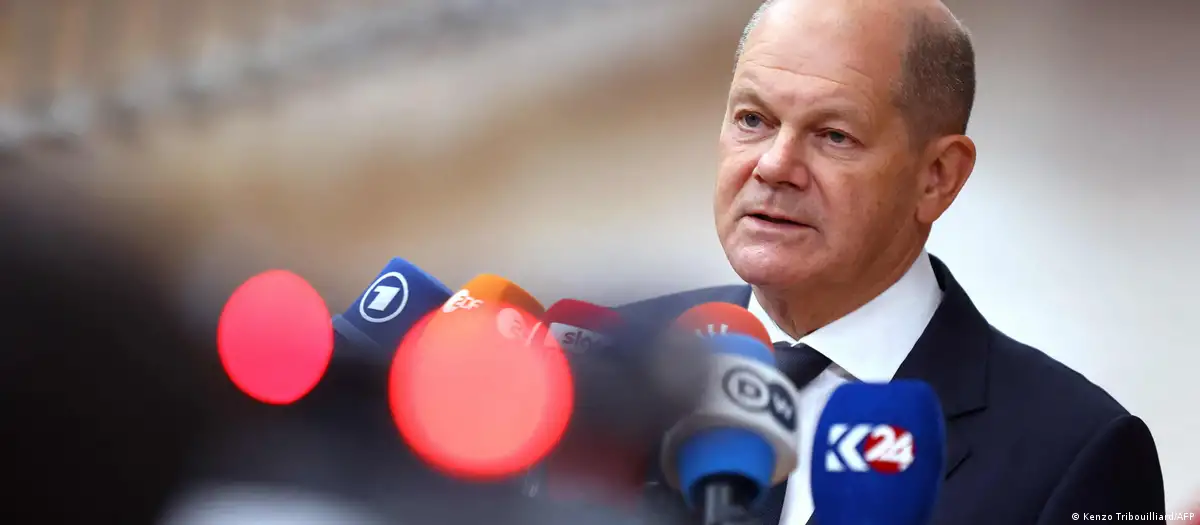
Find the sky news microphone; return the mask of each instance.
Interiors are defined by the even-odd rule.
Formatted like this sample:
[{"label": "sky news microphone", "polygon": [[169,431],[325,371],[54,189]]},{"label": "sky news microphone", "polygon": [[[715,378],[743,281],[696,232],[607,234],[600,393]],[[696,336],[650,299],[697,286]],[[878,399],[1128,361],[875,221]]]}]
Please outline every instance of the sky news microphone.
[{"label": "sky news microphone", "polygon": [[[774,485],[784,482],[797,465],[797,418],[794,387],[777,368],[772,350],[759,337],[717,330],[703,338],[713,353],[708,361],[710,370],[704,396],[696,411],[678,422],[664,437],[661,455],[662,468],[668,484],[682,493],[688,505],[702,514],[705,525],[741,522]],[[745,320],[740,312],[735,312],[731,320]]]},{"label": "sky news microphone", "polygon": [[575,390],[575,409],[563,439],[540,466],[529,473],[525,488],[529,495],[554,501],[601,505],[617,509],[631,510],[637,503],[652,453],[654,440],[636,417],[628,416],[653,401],[646,395],[631,395],[630,378],[638,373],[636,361],[623,354],[629,350],[623,337],[626,324],[617,312],[609,308],[573,299],[563,299],[551,305],[531,335],[530,344],[550,352],[563,352],[571,369]]},{"label": "sky news microphone", "polygon": [[[565,352],[574,355],[582,355],[594,350],[600,350],[611,345],[613,341],[612,334],[620,330],[624,323],[618,313],[609,308],[574,299],[563,299],[550,306],[531,334],[540,339],[542,347],[556,345]],[[531,339],[531,343],[538,343],[536,339]]]},{"label": "sky news microphone", "polygon": [[814,442],[811,479],[815,521],[821,525],[924,525],[929,523],[940,487],[945,459],[945,430],[940,404],[932,388],[920,381],[898,380],[887,384],[849,383],[840,386],[830,397],[819,419]]},{"label": "sky news microphone", "polygon": [[393,355],[404,336],[419,322],[431,312],[444,305],[451,296],[451,289],[410,262],[398,257],[392,259],[358,298],[344,313],[334,316],[332,321],[335,332],[335,359],[374,364],[384,367],[391,363]]}]

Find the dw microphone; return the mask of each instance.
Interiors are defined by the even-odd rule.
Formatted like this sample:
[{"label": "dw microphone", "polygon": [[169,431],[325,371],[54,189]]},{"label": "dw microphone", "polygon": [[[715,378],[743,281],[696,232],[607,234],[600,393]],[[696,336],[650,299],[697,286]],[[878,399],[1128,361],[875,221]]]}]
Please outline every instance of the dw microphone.
[{"label": "dw microphone", "polygon": [[[770,487],[785,481],[797,463],[797,418],[794,387],[776,367],[773,352],[758,336],[718,332],[703,339],[711,347],[710,372],[706,390],[695,412],[677,423],[664,437],[661,462],[668,484],[681,491],[690,508],[701,510],[706,525],[741,522],[747,518],[747,511],[760,501]],[[738,312],[736,319],[751,315]]]}]

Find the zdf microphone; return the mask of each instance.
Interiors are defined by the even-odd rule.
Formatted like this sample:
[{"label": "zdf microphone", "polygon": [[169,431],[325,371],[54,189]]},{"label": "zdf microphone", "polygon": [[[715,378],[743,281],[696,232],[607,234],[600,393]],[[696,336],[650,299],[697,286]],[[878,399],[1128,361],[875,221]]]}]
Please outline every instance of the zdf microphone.
[{"label": "zdf microphone", "polygon": [[718,333],[703,339],[712,349],[709,378],[703,398],[695,412],[677,423],[665,437],[662,448],[662,467],[668,483],[681,492],[689,506],[701,509],[706,523],[719,523],[745,517],[744,513],[762,499],[770,487],[785,481],[797,463],[797,418],[794,387],[776,367],[773,353],[759,338],[742,334]]},{"label": "zdf microphone", "polygon": [[886,384],[846,383],[834,391],[821,414],[814,439],[811,478],[815,520],[822,525],[857,525],[873,523],[895,525],[924,525],[929,523],[940,487],[945,459],[945,434],[943,416],[936,394],[926,383],[912,380],[898,380]]},{"label": "zdf microphone", "polygon": [[468,282],[429,317],[422,329],[407,336],[395,356],[390,374],[389,397],[393,417],[404,439],[421,458],[434,467],[461,478],[496,479],[518,473],[541,459],[557,442],[565,428],[572,409],[570,373],[564,357],[527,346],[528,333],[544,310],[540,303],[527,292],[506,279],[492,275],[481,275]]}]

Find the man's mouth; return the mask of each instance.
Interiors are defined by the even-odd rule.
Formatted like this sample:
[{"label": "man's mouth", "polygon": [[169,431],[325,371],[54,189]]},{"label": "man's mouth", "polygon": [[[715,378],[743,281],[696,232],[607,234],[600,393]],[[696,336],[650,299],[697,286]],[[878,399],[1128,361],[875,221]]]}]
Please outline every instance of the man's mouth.
[{"label": "man's mouth", "polygon": [[801,223],[788,219],[776,216],[769,215],[762,213],[752,213],[747,216],[766,222],[780,225],[799,226],[804,226]]}]

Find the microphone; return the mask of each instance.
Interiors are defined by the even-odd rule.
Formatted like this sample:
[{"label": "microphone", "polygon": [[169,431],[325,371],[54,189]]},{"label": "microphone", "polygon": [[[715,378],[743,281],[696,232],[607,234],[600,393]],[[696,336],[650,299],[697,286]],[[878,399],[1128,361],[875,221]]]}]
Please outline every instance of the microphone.
[{"label": "microphone", "polygon": [[330,317],[324,302],[313,288],[298,275],[282,270],[263,272],[246,281],[233,292],[222,311],[218,328],[218,351],[227,374],[237,387],[252,398],[271,404],[291,404],[307,397],[307,403],[323,404],[348,392],[371,399],[383,400],[384,374],[375,372],[384,370],[400,340],[420,319],[450,297],[450,289],[404,259],[393,258],[362,295],[343,314]]},{"label": "microphone", "polygon": [[900,525],[924,525],[929,523],[940,487],[945,459],[945,435],[943,415],[936,394],[926,383],[913,380],[898,380],[886,384],[846,383],[833,392],[820,416],[814,440],[811,477],[815,520],[822,525],[860,525],[866,523],[884,523]]},{"label": "microphone", "polygon": [[526,482],[526,494],[533,496],[546,495],[550,500],[598,502],[628,509],[637,503],[649,460],[652,441],[639,418],[629,416],[652,401],[648,396],[629,396],[633,389],[625,388],[639,372],[637,362],[629,358],[628,339],[624,337],[624,320],[612,309],[573,299],[563,299],[549,306],[540,324],[531,332],[530,344],[550,352],[563,352],[571,368],[575,389],[575,410],[562,441],[549,455],[541,467],[531,472]]},{"label": "microphone", "polygon": [[572,299],[563,299],[553,304],[546,311],[542,319],[531,333],[531,343],[536,343],[540,337],[542,346],[549,347],[556,346],[570,355],[580,355],[610,347],[613,343],[612,334],[619,330],[623,323],[621,316],[611,309],[583,301]]},{"label": "microphone", "polygon": [[731,303],[717,302],[710,302],[695,306],[686,311],[677,318],[674,325],[701,337],[723,334],[734,333],[751,336],[761,342],[768,348],[772,348],[773,344],[765,327],[747,310]]},{"label": "microphone", "polygon": [[387,366],[401,340],[428,314],[444,304],[451,296],[451,290],[429,274],[401,258],[392,258],[371,284],[345,312],[331,318],[335,334],[335,357],[349,361]]},{"label": "microphone", "polygon": [[533,296],[508,280],[494,275],[479,275],[466,284],[429,317],[423,328],[404,338],[392,363],[388,396],[393,418],[402,436],[418,456],[433,467],[458,478],[499,479],[524,471],[541,459],[556,444],[565,429],[573,407],[571,374],[563,356],[527,346],[528,335],[545,309]]},{"label": "microphone", "polygon": [[667,434],[662,445],[662,469],[669,485],[682,492],[684,499],[692,509],[701,508],[705,523],[710,525],[745,520],[747,511],[760,501],[770,487],[785,481],[797,464],[797,418],[794,386],[777,368],[765,329],[748,311],[735,306],[710,303],[693,308],[680,317],[676,324],[701,336],[709,351],[706,388],[696,411],[679,421]]}]

